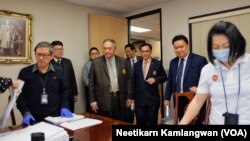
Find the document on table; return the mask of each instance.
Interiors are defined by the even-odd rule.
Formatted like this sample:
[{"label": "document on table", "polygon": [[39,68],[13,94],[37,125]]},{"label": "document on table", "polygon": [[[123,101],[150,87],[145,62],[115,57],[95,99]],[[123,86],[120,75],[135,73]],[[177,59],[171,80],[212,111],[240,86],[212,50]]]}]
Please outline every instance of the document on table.
[{"label": "document on table", "polygon": [[10,114],[10,113],[14,106],[18,97],[22,90],[23,84],[24,86],[24,81],[23,81],[19,79],[18,81],[19,83],[19,87],[15,89],[14,90],[11,86],[9,89],[10,93],[10,99],[7,105],[6,106],[0,121],[1,127],[2,130],[6,125],[7,120]]},{"label": "document on table", "polygon": [[61,124],[60,125],[60,126],[68,129],[74,131],[78,129],[89,127],[100,124],[103,122],[100,120],[89,118],[85,118],[83,119],[82,119],[70,122],[65,122]]},{"label": "document on table", "polygon": [[69,137],[66,131],[61,127],[56,126],[45,122],[40,122],[34,125],[29,126],[20,130],[9,132],[7,133],[9,134],[0,134],[0,140],[3,141],[30,141],[31,139],[31,134],[36,132],[40,132],[44,133],[46,141],[68,141],[69,139]]},{"label": "document on table", "polygon": [[64,122],[71,122],[77,120],[83,119],[86,117],[82,115],[77,115],[73,113],[73,117],[70,117],[70,118],[58,116],[59,117],[53,117],[49,116],[44,119],[49,122],[58,125],[56,124],[60,124]]}]

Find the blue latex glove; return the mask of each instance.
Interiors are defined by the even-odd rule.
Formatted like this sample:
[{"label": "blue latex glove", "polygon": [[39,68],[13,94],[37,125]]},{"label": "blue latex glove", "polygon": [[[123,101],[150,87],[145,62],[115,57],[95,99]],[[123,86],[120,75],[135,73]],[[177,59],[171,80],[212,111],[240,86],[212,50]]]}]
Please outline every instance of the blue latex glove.
[{"label": "blue latex glove", "polygon": [[32,122],[35,122],[35,118],[30,114],[29,114],[25,116],[22,121],[22,124],[27,125],[31,125]]},{"label": "blue latex glove", "polygon": [[61,117],[65,117],[70,118],[68,117],[73,117],[73,115],[71,111],[70,111],[66,108],[61,108]]}]

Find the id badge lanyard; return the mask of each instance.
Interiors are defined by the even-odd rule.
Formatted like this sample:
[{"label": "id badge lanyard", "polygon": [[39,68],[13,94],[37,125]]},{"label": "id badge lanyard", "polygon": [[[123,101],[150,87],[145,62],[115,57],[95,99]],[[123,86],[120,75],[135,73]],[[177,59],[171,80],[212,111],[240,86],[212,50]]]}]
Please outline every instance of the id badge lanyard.
[{"label": "id badge lanyard", "polygon": [[48,93],[47,95],[45,86],[48,74],[49,73],[47,73],[45,78],[43,82],[43,80],[40,75],[40,79],[43,87],[43,91],[41,95],[41,104],[48,104]]},{"label": "id badge lanyard", "polygon": [[[222,79],[223,88],[225,101],[226,107],[226,112],[228,113],[227,98],[225,86],[223,77],[222,72],[222,70],[220,66],[220,71]],[[236,108],[236,113],[234,114],[237,114],[238,107],[238,103],[240,94],[240,65],[239,63],[238,78],[239,76],[238,82],[238,86],[239,84],[238,89],[238,94],[237,97],[238,95],[237,99]]]}]

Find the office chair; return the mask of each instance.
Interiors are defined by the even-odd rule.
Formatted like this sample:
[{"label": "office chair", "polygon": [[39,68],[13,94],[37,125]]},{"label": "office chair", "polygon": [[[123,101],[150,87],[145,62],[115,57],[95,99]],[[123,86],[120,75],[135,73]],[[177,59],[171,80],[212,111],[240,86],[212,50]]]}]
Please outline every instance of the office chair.
[{"label": "office chair", "polygon": [[[187,92],[183,92],[185,93],[176,93],[175,96],[175,105],[176,103],[175,109],[174,124],[175,125],[177,125],[179,121],[178,116],[179,118],[178,111],[178,107],[179,103],[178,102],[180,97],[186,97],[188,99],[188,103],[189,103],[190,103],[195,95],[195,93]],[[206,101],[205,114],[204,119],[204,123],[202,124],[207,125],[209,124],[209,117],[211,106],[211,102],[210,100],[211,96],[209,96]],[[196,124],[195,123],[198,118],[199,114],[197,114],[197,116],[188,124],[194,125],[192,124]],[[187,109],[188,105],[188,104],[185,106],[184,112]]]},{"label": "office chair", "polygon": [[[179,98],[181,97],[185,97],[189,100],[188,101],[189,104],[195,95],[195,93],[189,92],[184,92],[182,93],[175,93],[175,107],[174,112],[175,110],[174,121],[174,125],[177,125],[180,119],[177,117],[179,117],[178,113],[180,112],[178,110],[179,106]],[[193,119],[190,123],[190,124],[194,124],[197,118],[197,117]],[[188,106],[188,104],[187,104],[184,109],[185,112]]]}]

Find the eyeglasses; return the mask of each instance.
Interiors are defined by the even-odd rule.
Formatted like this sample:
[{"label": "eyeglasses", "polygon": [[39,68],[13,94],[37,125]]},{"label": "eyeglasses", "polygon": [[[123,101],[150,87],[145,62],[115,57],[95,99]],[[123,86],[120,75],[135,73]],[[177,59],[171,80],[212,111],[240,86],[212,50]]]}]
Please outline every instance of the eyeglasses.
[{"label": "eyeglasses", "polygon": [[64,49],[65,48],[54,48],[55,51],[60,51]]},{"label": "eyeglasses", "polygon": [[37,53],[39,54],[35,54],[36,57],[41,58],[41,57],[44,58],[48,58],[52,55],[48,54],[41,54]]}]

